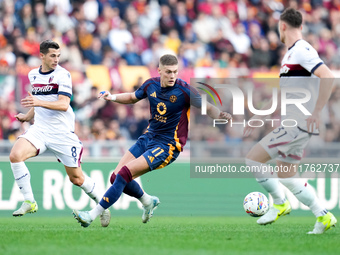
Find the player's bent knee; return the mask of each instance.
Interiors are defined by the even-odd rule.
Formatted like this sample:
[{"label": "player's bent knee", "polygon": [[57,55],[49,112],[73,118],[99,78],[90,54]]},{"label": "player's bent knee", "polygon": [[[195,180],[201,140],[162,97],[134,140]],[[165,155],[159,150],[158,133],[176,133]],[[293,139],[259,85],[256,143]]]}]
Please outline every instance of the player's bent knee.
[{"label": "player's bent knee", "polygon": [[24,161],[24,160],[21,156],[21,154],[15,151],[11,151],[10,155],[9,156],[10,162],[12,163],[16,163]]},{"label": "player's bent knee", "polygon": [[84,178],[72,176],[69,176],[70,181],[75,185],[77,186],[81,186],[83,184],[84,180]]}]

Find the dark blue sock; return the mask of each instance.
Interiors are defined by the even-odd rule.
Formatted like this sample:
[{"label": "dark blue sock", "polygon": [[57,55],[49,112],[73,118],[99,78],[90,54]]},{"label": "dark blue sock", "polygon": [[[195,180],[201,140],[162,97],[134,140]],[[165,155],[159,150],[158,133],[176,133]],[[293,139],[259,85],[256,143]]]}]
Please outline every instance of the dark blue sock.
[{"label": "dark blue sock", "polygon": [[138,199],[139,198],[143,196],[144,192],[141,188],[139,184],[134,180],[133,180],[125,186],[125,188],[123,192],[128,195],[134,197]]},{"label": "dark blue sock", "polygon": [[[144,192],[138,183],[134,180],[133,180],[127,184],[124,189],[123,192],[128,195],[134,197],[138,199],[139,198],[143,196]],[[112,173],[110,180],[111,184],[113,184],[116,178],[116,177],[115,173]]]},{"label": "dark blue sock", "polygon": [[109,208],[112,205],[117,201],[122,194],[125,187],[127,183],[126,182],[122,176],[121,177],[118,173],[115,181],[112,185],[105,193],[103,197],[100,201],[99,204],[105,209]]},{"label": "dark blue sock", "polygon": [[99,203],[104,209],[108,208],[118,200],[122,193],[126,185],[132,181],[132,176],[130,170],[125,165],[118,173],[114,182],[112,186],[108,189]]}]

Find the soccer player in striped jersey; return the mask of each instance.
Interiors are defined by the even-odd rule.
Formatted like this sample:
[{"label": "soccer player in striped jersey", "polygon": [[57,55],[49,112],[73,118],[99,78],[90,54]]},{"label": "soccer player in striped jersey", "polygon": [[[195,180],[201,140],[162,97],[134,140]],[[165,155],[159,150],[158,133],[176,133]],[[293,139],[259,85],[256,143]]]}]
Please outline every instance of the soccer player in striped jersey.
[{"label": "soccer player in striped jersey", "polygon": [[[279,181],[289,189],[296,197],[301,202],[310,208],[317,219],[313,230],[307,234],[322,234],[331,227],[334,226],[337,221],[333,214],[327,211],[305,181],[298,178],[297,170],[305,148],[309,141],[312,135],[318,135],[318,130],[320,122],[321,111],[327,102],[331,94],[334,80],[334,75],[319,57],[317,52],[309,43],[302,39],[302,16],[300,12],[292,8],[288,8],[280,15],[279,25],[280,39],[288,48],[288,50],[283,58],[280,73],[280,88],[301,88],[309,91],[311,95],[309,101],[303,105],[313,115],[307,116],[293,104],[288,104],[286,110],[287,114],[281,119],[294,119],[298,125],[290,128],[281,126],[267,135],[258,143],[252,148],[246,157],[246,164],[251,167],[255,167],[262,168],[268,160],[277,158],[277,165],[282,169],[289,169],[292,171],[286,172],[278,172],[279,179],[264,175],[258,176],[257,182],[263,186],[269,193],[273,197],[274,203],[267,213],[256,222],[261,225],[265,225],[276,221],[279,217],[290,213],[291,209],[290,203],[285,197],[283,190],[279,185]],[[286,97],[293,99],[300,98],[299,93],[291,93]],[[245,136],[249,135],[253,128],[247,126],[244,131]],[[259,116],[253,116],[254,119],[262,118]],[[264,109],[271,105],[271,101]]]},{"label": "soccer player in striped jersey", "polygon": [[[15,116],[20,122],[28,122],[34,118],[34,124],[23,134],[19,136],[12,149],[10,155],[11,167],[17,184],[24,197],[24,201],[19,209],[13,212],[13,216],[22,216],[28,213],[33,213],[38,210],[38,206],[34,198],[30,182],[30,173],[24,162],[25,160],[43,153],[47,149],[54,153],[57,159],[63,164],[70,179],[73,184],[80,187],[85,191],[87,195],[98,203],[101,196],[93,180],[84,174],[80,165],[83,148],[82,144],[74,132],[75,118],[73,111],[70,105],[70,100],[72,93],[72,84],[70,72],[58,65],[60,57],[60,47],[56,42],[49,40],[45,40],[40,45],[40,52],[41,66],[30,71],[28,75],[32,89],[32,93],[28,92],[28,96],[21,100],[22,105],[30,109],[26,114],[20,113]],[[101,223],[103,227],[108,226],[110,221],[110,210],[105,210],[101,215]]]},{"label": "soccer player in striped jersey", "polygon": [[[201,108],[201,98],[197,91],[184,81],[177,78],[178,72],[178,61],[176,56],[168,54],[161,57],[158,71],[161,76],[149,79],[136,91],[131,93],[124,93],[112,95],[108,92],[100,94],[99,98],[125,104],[131,104],[148,97],[150,104],[150,112],[151,116],[147,130],[137,141],[121,159],[111,178],[112,185],[107,191],[98,205],[90,212],[73,210],[74,216],[83,227],[88,227],[95,218],[117,201],[123,192],[140,200],[143,204],[144,210],[142,218],[143,223],[148,222],[159,202],[158,198],[154,196],[150,196],[143,191],[134,179],[152,170],[161,169],[175,161],[186,143],[188,135],[188,127],[190,115],[190,105]],[[230,114],[221,111],[213,105],[207,104],[207,114],[214,119],[231,119]]]}]

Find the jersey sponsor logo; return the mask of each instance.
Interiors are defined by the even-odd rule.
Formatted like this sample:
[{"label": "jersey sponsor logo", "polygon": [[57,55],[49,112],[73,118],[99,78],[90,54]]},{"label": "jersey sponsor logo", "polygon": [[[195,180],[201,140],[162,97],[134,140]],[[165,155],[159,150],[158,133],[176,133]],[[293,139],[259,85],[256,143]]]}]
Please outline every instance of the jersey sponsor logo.
[{"label": "jersey sponsor logo", "polygon": [[154,119],[160,122],[165,123],[167,122],[167,117],[156,114],[155,113]]},{"label": "jersey sponsor logo", "polygon": [[42,95],[57,94],[58,92],[58,85],[56,84],[33,84],[32,87],[32,94],[37,95]]},{"label": "jersey sponsor logo", "polygon": [[150,156],[148,156],[148,158],[150,161],[152,163],[154,159],[154,157]]},{"label": "jersey sponsor logo", "polygon": [[171,103],[175,103],[177,100],[177,96],[173,95],[170,96],[170,101]]},{"label": "jersey sponsor logo", "polygon": [[154,92],[149,95],[152,97],[157,98],[156,93],[157,92]]},{"label": "jersey sponsor logo", "polygon": [[43,92],[48,92],[52,91],[53,87],[54,86],[49,85],[45,85],[47,86],[37,87],[33,86],[32,92],[34,93]]},{"label": "jersey sponsor logo", "polygon": [[157,104],[157,110],[160,115],[164,115],[166,113],[167,109],[166,105],[164,104],[166,103],[161,102]]}]

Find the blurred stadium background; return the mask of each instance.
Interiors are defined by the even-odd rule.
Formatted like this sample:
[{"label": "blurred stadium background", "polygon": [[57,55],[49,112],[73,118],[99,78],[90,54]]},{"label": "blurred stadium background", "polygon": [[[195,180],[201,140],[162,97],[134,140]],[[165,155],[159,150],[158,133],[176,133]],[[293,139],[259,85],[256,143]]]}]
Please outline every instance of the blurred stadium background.
[{"label": "blurred stadium background", "polygon": [[[0,0],[0,216],[9,216],[19,203],[20,194],[15,185],[8,161],[8,156],[14,141],[31,123],[20,124],[13,116],[19,112],[28,111],[20,106],[20,100],[27,95],[29,89],[28,72],[39,65],[39,43],[45,39],[54,39],[62,46],[61,65],[70,71],[73,79],[73,95],[71,103],[76,115],[76,133],[85,145],[83,169],[107,189],[109,175],[122,155],[147,127],[149,116],[148,102],[144,100],[134,105],[120,105],[95,99],[99,91],[106,90],[116,93],[135,90],[147,78],[157,75],[158,58],[165,53],[176,53],[180,62],[179,77],[190,83],[190,78],[278,78],[281,58],[286,50],[280,42],[277,27],[279,15],[289,5],[303,12],[305,22],[303,30],[304,37],[318,51],[320,56],[338,77],[340,68],[340,1],[316,0],[309,1],[267,0],[138,0],[131,1],[115,0],[49,0],[43,1],[15,0]],[[243,196],[252,191],[261,189],[253,179],[191,179],[189,171],[190,139],[186,148],[176,163],[159,172],[146,175],[141,181],[146,191],[159,195],[163,203],[159,213],[165,215],[238,215],[242,213]],[[75,207],[81,209],[90,207],[90,202],[83,197],[78,189],[71,187],[61,166],[47,153],[27,163],[32,174],[32,182],[42,214],[52,211],[56,214],[65,214]],[[319,157],[323,154],[336,160],[340,154],[340,88],[336,87],[323,115],[324,133],[311,145],[306,153],[308,158]],[[215,145],[210,146],[208,141],[221,142],[229,147],[223,156],[235,158],[243,157],[252,144],[258,140],[268,128],[244,140],[231,128],[224,129],[205,129],[194,136],[196,141],[201,141],[207,149],[216,149]],[[310,181],[329,209],[339,210],[339,186],[337,178],[316,178]],[[118,214],[139,215],[138,206],[131,205],[127,197],[116,208]],[[298,213],[307,214],[302,205],[294,203]],[[259,102],[270,95],[258,92]],[[178,212],[178,203],[185,208]]]}]

